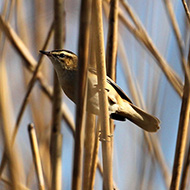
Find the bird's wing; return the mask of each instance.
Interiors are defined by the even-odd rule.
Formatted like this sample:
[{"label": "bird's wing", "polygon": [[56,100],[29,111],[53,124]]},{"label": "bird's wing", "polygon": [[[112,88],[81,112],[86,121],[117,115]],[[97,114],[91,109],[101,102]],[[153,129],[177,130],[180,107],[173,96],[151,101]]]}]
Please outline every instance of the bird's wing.
[{"label": "bird's wing", "polygon": [[[134,104],[132,102],[122,89],[109,77],[107,75],[107,79],[106,77],[108,83],[115,89],[120,96],[121,98],[126,100],[132,104]],[[97,75],[97,72],[94,68],[90,67],[89,66],[89,70],[92,74],[93,73]]]},{"label": "bird's wing", "polygon": [[107,81],[117,92],[119,94],[121,98],[126,100],[132,104],[134,104],[132,102],[122,89],[110,78],[107,76]]}]

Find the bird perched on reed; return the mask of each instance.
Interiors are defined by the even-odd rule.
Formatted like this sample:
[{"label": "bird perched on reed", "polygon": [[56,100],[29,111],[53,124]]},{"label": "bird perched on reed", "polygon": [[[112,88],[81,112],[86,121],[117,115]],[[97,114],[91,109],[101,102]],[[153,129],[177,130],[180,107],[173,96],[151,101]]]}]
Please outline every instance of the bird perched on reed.
[{"label": "bird perched on reed", "polygon": [[[108,106],[110,118],[117,120],[124,121],[127,119],[134,123],[146,131],[151,132],[156,132],[159,128],[159,120],[155,117],[147,113],[133,104],[132,102],[118,85],[114,81],[107,77],[106,89],[108,92]],[[59,82],[64,92],[72,101],[76,103],[76,87],[78,64],[78,59],[77,55],[70,51],[66,50],[55,50],[51,51],[39,51],[49,57],[53,65],[58,77]],[[88,86],[87,107],[87,111],[88,111],[97,115],[99,114],[99,103],[98,86],[96,70],[92,68],[89,68],[88,73]]]}]

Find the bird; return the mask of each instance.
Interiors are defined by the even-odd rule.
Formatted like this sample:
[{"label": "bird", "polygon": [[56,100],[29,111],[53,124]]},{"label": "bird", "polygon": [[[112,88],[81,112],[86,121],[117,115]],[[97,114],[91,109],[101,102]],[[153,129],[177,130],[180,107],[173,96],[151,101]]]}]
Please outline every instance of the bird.
[{"label": "bird", "polygon": [[[110,118],[115,120],[124,121],[127,119],[135,124],[139,127],[148,132],[155,132],[159,130],[160,126],[159,127],[160,122],[158,118],[146,112],[132,103],[132,102],[122,89],[110,78],[107,75],[106,80],[106,87],[108,99],[108,109]],[[40,53],[44,54],[50,59],[57,74],[60,85],[65,94],[75,103],[77,102],[76,91],[77,78],[78,66],[78,58],[76,54],[68,50],[60,49],[50,51],[46,51],[40,50]],[[89,67],[88,70],[88,83],[87,107],[87,111],[96,115],[100,114],[99,113],[99,93],[97,77],[97,73],[95,68]]]}]

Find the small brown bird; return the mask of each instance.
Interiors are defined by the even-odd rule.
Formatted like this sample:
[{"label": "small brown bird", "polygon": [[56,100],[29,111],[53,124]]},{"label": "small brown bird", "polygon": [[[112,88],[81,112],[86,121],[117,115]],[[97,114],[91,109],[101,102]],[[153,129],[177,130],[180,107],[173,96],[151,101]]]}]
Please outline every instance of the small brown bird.
[{"label": "small brown bird", "polygon": [[[127,117],[127,119],[131,121],[143,129],[149,132],[156,132],[159,128],[159,120],[155,117],[147,113],[133,104],[132,102],[118,85],[114,81],[107,77],[106,89],[108,92],[108,106],[110,117],[111,118],[116,120],[125,121]],[[58,77],[59,82],[62,88],[65,93],[72,101],[76,103],[76,86],[75,86],[77,78],[77,69],[78,57],[73,52],[66,50],[54,50],[52,51],[39,51],[43,54],[47,55],[50,59],[53,65]],[[88,75],[88,86],[87,107],[87,111],[88,111],[97,115],[99,114],[99,105],[98,86],[96,70],[92,68],[89,68]]]}]

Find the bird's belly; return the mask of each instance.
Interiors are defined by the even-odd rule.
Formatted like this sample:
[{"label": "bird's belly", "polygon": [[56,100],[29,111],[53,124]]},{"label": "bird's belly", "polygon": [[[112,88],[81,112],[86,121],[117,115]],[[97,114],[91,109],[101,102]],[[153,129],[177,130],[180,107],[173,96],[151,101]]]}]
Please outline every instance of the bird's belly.
[{"label": "bird's belly", "polygon": [[[77,90],[76,87],[77,81],[73,80],[74,76],[69,74],[71,73],[67,73],[67,75],[63,75],[59,77],[60,83],[63,90],[67,97],[73,101],[75,103],[77,103],[77,93],[76,95]],[[98,87],[95,85],[94,84],[97,84],[97,80],[93,81],[93,84],[94,85],[90,85],[91,83],[91,81],[90,80],[88,86],[87,103],[87,111],[94,114],[98,115],[99,113],[99,98]],[[108,111],[109,111],[111,115],[111,113],[115,112],[116,108],[114,107],[116,106],[108,104]]]},{"label": "bird's belly", "polygon": [[75,77],[76,79],[76,73],[74,73],[67,71],[68,72],[63,72],[59,77],[59,81],[64,92],[70,100],[71,99],[75,104],[76,102],[76,82]]},{"label": "bird's belly", "polygon": [[[87,100],[87,111],[94,114],[98,115],[99,113],[99,96],[97,91],[96,93],[92,95],[88,95]],[[62,84],[62,88],[64,92],[70,100],[71,99],[75,104],[77,103],[76,90],[72,90],[76,88],[72,86],[73,84],[69,86],[68,85],[64,85],[64,87]]]},{"label": "bird's belly", "polygon": [[76,102],[76,92],[75,87],[72,86],[75,84],[71,84],[73,85],[67,86],[65,85],[64,87],[62,84],[62,88],[67,97],[73,101],[75,104]]}]

